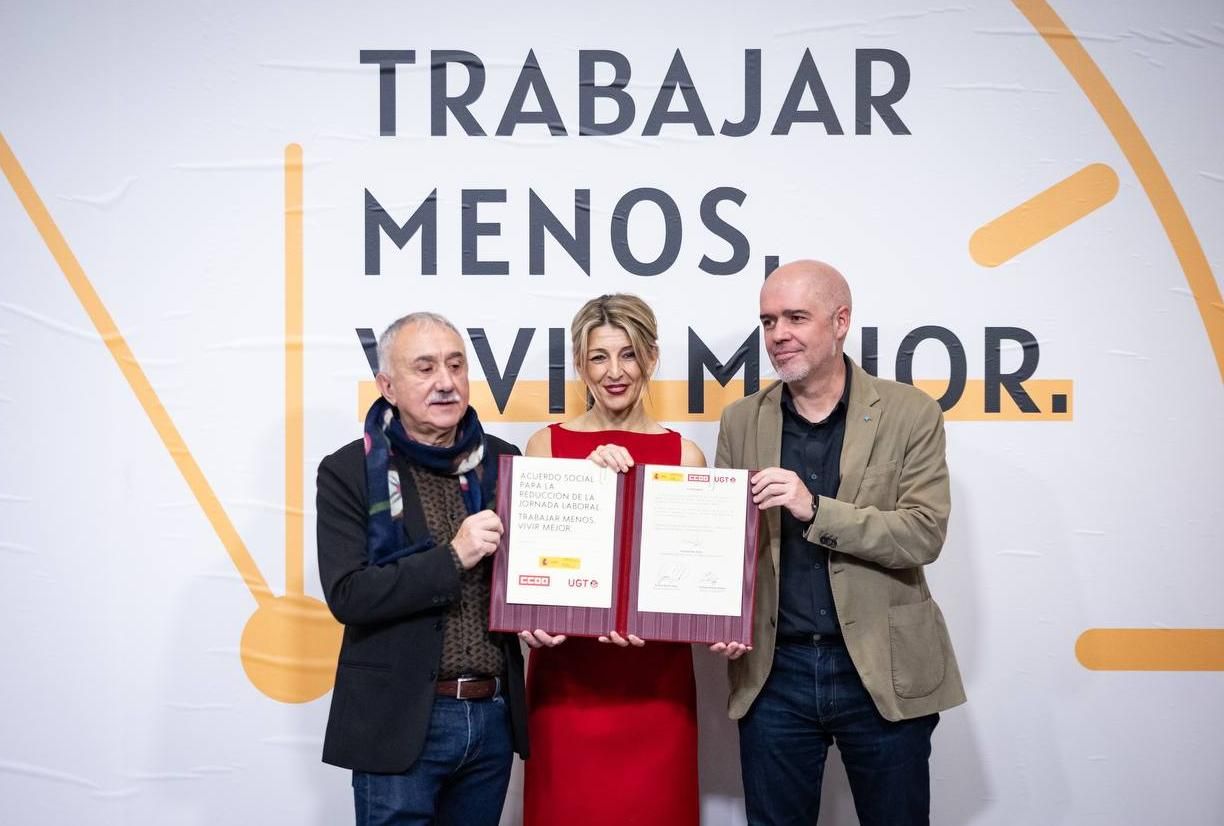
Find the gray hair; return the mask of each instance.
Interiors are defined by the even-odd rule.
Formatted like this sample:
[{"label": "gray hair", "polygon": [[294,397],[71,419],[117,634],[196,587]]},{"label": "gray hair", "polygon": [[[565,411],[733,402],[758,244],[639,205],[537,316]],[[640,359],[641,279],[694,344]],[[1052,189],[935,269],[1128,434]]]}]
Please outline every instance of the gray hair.
[{"label": "gray hair", "polygon": [[453,323],[440,314],[426,311],[421,311],[405,315],[391,323],[380,336],[377,343],[378,371],[390,375],[392,371],[391,355],[393,345],[397,335],[404,327],[416,324],[424,326],[441,326],[452,331],[462,339],[461,335]]}]

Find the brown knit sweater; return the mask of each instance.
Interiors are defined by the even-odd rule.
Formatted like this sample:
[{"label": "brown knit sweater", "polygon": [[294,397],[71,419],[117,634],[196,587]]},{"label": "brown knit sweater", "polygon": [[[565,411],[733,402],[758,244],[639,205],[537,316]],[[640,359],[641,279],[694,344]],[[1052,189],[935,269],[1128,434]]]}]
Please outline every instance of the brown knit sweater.
[{"label": "brown knit sweater", "polygon": [[[459,599],[452,603],[446,615],[439,679],[453,679],[460,676],[502,676],[505,670],[504,653],[490,637],[488,611],[490,598],[491,560],[487,557],[471,569],[464,570],[453,548],[451,554],[460,576],[461,587]],[[438,474],[410,464],[428,530],[438,540],[448,540],[455,536],[467,514],[457,477]]]}]

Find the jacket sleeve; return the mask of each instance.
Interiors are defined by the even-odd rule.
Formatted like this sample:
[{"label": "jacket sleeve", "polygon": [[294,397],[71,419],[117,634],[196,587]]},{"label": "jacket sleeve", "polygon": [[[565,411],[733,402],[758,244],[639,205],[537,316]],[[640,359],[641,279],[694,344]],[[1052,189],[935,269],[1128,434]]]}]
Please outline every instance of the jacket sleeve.
[{"label": "jacket sleeve", "polygon": [[731,460],[732,454],[730,439],[730,429],[727,424],[729,407],[723,409],[720,419],[714,467],[719,468],[730,468],[734,466]]},{"label": "jacket sleeve", "polygon": [[946,460],[943,416],[938,404],[931,400],[930,404],[923,404],[916,413],[904,449],[895,509],[881,509],[874,505],[861,506],[827,497],[820,497],[816,516],[806,534],[807,540],[835,551],[859,558],[886,568],[899,569],[919,567],[934,562],[942,549],[951,506],[949,476]]},{"label": "jacket sleeve", "polygon": [[450,604],[459,594],[459,573],[449,541],[382,565],[372,565],[367,562],[366,539],[367,508],[363,479],[342,467],[343,454],[335,454],[324,459],[319,468],[317,483],[317,532],[319,572],[327,605],[337,620],[346,625],[372,624],[393,621]]}]

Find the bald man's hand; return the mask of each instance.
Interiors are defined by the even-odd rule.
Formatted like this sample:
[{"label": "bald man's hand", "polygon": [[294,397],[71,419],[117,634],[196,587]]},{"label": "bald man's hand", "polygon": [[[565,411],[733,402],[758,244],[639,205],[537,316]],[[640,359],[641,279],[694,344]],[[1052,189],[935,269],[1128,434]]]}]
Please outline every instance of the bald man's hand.
[{"label": "bald man's hand", "polygon": [[753,495],[753,500],[761,511],[774,507],[785,507],[795,519],[803,523],[811,522],[815,514],[815,506],[814,497],[795,472],[779,467],[764,468],[752,476],[750,482]]}]

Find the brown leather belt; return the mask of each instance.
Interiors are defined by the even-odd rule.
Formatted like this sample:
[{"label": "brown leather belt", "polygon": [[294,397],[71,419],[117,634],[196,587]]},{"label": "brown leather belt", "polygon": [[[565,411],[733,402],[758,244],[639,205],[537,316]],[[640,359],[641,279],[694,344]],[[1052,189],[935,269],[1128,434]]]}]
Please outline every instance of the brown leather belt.
[{"label": "brown leather belt", "polygon": [[501,685],[499,677],[460,677],[453,680],[440,680],[436,682],[436,695],[445,697],[463,700],[479,700],[488,699],[500,694]]}]

